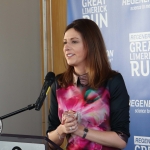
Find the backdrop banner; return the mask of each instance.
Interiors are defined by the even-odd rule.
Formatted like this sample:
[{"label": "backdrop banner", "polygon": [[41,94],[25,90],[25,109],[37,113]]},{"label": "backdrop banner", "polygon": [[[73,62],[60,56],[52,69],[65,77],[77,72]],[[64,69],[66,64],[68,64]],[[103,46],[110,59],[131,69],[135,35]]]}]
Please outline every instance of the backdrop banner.
[{"label": "backdrop banner", "polygon": [[69,24],[74,20],[80,18],[87,18],[92,20],[96,22],[100,29],[103,35],[106,45],[108,56],[110,60],[112,68],[120,72],[123,76],[128,92],[130,96],[130,130],[131,136],[129,139],[127,147],[124,149],[129,150],[150,150],[150,0],[68,0],[67,13],[67,23]]}]

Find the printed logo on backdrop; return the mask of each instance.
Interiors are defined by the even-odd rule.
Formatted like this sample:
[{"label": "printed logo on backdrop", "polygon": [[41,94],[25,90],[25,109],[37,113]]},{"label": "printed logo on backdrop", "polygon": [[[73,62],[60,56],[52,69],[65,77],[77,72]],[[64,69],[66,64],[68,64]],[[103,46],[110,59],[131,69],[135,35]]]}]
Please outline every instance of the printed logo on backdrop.
[{"label": "printed logo on backdrop", "polygon": [[150,0],[122,0],[122,5],[125,6],[130,6],[130,10],[133,11],[138,10],[149,9],[150,7]]},{"label": "printed logo on backdrop", "polygon": [[107,9],[106,0],[82,0],[82,17],[85,18],[90,19],[96,22],[99,27],[102,28],[103,26],[108,27],[108,18]]},{"label": "printed logo on backdrop", "polygon": [[131,33],[129,34],[130,50],[130,59],[131,71],[131,75],[134,76],[149,76],[150,74],[150,32],[139,32],[137,33]]},{"label": "printed logo on backdrop", "polygon": [[135,114],[150,114],[150,100],[130,100],[130,107],[134,109]]},{"label": "printed logo on backdrop", "polygon": [[111,64],[112,60],[113,62],[114,51],[115,50],[107,50],[107,55]]},{"label": "printed logo on backdrop", "polygon": [[134,150],[150,150],[150,137],[138,136],[134,136],[134,143],[135,147]]}]

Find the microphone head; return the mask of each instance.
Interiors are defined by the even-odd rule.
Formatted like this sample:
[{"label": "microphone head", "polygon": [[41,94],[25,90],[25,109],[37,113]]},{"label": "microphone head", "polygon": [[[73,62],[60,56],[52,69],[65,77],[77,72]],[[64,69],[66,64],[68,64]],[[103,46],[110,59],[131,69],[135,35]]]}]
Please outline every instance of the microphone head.
[{"label": "microphone head", "polygon": [[48,72],[46,76],[45,75],[45,80],[48,81],[52,79],[53,81],[55,78],[55,74],[52,72]]},{"label": "microphone head", "polygon": [[40,95],[37,100],[35,104],[35,110],[40,110],[40,109],[42,106],[45,99],[50,88],[49,87],[51,86],[55,79],[55,74],[52,72],[48,72],[46,76],[45,77],[45,81],[42,88]]}]

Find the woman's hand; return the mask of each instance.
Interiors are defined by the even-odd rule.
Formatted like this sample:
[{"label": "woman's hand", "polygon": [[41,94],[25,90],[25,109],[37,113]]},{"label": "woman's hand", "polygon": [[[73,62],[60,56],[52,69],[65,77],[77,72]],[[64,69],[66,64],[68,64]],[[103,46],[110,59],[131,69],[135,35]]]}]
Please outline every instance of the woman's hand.
[{"label": "woman's hand", "polygon": [[73,111],[70,110],[66,112],[65,111],[62,117],[62,122],[64,133],[66,133],[66,134],[75,132],[78,128],[77,115],[77,113]]}]

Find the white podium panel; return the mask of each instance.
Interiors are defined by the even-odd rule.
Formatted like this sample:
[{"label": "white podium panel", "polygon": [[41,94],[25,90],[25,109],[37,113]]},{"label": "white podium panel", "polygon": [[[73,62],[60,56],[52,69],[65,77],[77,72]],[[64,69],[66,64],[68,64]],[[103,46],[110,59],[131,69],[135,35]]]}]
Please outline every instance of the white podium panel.
[{"label": "white podium panel", "polygon": [[0,150],[46,150],[46,148],[44,144],[29,143],[14,142],[2,141],[0,141]]}]

